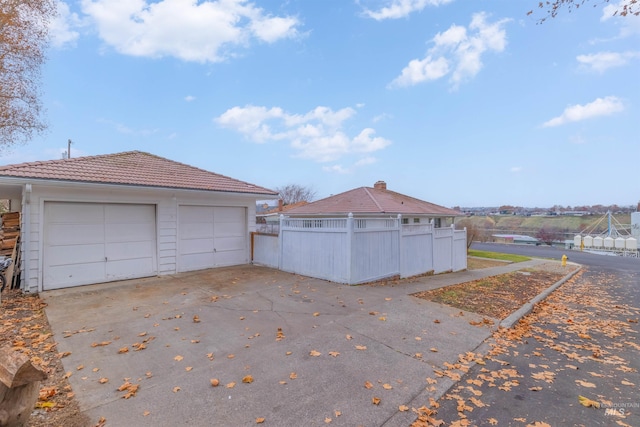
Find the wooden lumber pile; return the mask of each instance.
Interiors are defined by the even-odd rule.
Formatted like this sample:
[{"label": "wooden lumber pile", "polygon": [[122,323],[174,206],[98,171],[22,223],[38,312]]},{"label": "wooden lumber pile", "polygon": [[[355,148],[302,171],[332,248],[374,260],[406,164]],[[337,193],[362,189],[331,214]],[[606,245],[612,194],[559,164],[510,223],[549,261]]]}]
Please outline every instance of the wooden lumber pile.
[{"label": "wooden lumber pile", "polygon": [[9,256],[13,261],[4,273],[6,280],[9,289],[16,288],[18,277],[20,273],[20,247],[20,212],[8,212],[1,215],[0,242],[0,256]]}]

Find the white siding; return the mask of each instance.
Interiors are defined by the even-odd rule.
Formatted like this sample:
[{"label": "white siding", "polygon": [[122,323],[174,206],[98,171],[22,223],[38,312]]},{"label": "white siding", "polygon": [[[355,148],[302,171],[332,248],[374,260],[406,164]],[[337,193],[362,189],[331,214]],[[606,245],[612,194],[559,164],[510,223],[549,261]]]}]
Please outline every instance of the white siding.
[{"label": "white siding", "polygon": [[[238,242],[242,240],[245,248],[249,248],[249,231],[255,230],[255,221],[247,221],[255,215],[256,196],[247,195],[225,194],[207,192],[118,186],[107,186],[70,183],[69,184],[33,182],[31,194],[23,193],[23,221],[22,228],[25,238],[23,242],[23,259],[22,286],[26,291],[35,292],[42,291],[43,278],[42,273],[44,262],[42,255],[44,224],[43,211],[45,202],[67,202],[131,204],[146,204],[155,206],[156,218],[156,251],[155,270],[159,274],[173,274],[177,273],[178,233],[178,206],[184,204],[242,208],[245,213],[245,226],[242,238],[235,236]],[[248,253],[245,257],[248,263]]]}]

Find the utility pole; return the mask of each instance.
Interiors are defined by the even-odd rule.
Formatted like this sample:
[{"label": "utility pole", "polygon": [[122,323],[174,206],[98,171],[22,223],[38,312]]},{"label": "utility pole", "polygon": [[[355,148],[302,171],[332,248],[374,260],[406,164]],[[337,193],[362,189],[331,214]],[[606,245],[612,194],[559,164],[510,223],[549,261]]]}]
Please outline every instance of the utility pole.
[{"label": "utility pole", "polygon": [[67,158],[70,159],[71,157],[71,153],[70,149],[71,149],[72,140],[70,139],[68,139],[68,143]]}]

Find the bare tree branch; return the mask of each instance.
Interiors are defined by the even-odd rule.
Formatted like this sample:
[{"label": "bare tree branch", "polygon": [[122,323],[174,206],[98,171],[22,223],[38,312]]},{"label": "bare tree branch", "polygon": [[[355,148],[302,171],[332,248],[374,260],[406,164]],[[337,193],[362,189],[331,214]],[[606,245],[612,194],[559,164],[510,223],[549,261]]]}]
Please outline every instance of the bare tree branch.
[{"label": "bare tree branch", "polygon": [[315,198],[316,194],[316,190],[311,187],[306,187],[301,185],[295,184],[290,184],[274,188],[279,194],[281,199],[283,200],[283,204],[287,205],[304,201],[311,202]]},{"label": "bare tree branch", "polygon": [[55,0],[0,0],[0,148],[26,142],[36,134],[43,132],[47,127],[42,118],[44,112],[40,98],[40,69],[45,60],[45,51],[48,45],[48,22],[55,16],[56,10]]}]

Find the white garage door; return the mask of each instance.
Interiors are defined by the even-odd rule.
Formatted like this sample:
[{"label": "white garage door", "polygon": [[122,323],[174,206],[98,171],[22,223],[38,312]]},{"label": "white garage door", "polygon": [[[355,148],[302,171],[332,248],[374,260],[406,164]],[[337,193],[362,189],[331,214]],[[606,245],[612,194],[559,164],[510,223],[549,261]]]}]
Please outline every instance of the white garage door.
[{"label": "white garage door", "polygon": [[178,233],[179,238],[178,263],[178,270],[182,272],[222,266],[235,265],[247,263],[247,229],[245,208],[235,207],[185,206],[180,206],[179,210]]},{"label": "white garage door", "polygon": [[44,233],[43,290],[56,289],[74,286],[155,275],[157,271],[156,248],[155,205],[144,205],[46,202],[44,208],[45,217]]}]

